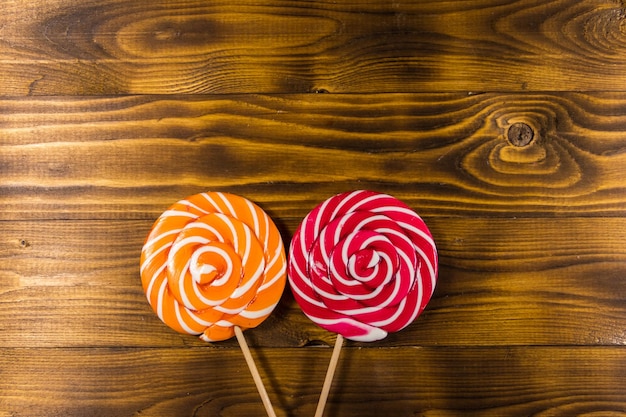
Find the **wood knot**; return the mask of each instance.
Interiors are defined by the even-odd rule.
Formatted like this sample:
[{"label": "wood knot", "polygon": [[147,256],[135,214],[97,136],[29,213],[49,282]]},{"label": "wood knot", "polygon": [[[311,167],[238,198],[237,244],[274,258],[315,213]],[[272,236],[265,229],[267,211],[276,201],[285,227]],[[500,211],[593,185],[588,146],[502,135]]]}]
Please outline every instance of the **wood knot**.
[{"label": "wood knot", "polygon": [[534,131],[527,123],[518,122],[511,125],[508,130],[507,135],[508,140],[513,146],[520,147],[524,147],[529,145],[532,141],[535,135]]}]

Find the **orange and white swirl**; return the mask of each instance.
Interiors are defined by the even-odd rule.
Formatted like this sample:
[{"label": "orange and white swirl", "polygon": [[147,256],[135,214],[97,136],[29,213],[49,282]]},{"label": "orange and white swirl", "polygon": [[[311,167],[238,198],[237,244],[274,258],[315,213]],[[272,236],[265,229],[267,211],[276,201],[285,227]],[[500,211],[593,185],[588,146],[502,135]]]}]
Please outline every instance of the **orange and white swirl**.
[{"label": "orange and white swirl", "polygon": [[141,255],[141,272],[142,285],[151,306],[160,319],[171,328],[181,333],[199,335],[204,341],[215,341],[226,340],[234,335],[234,325],[244,329],[256,327],[274,310],[283,292],[286,281],[286,257],[280,233],[268,215],[260,208],[245,198],[236,195],[218,192],[208,192],[191,196],[174,204],[157,219],[144,244]]}]

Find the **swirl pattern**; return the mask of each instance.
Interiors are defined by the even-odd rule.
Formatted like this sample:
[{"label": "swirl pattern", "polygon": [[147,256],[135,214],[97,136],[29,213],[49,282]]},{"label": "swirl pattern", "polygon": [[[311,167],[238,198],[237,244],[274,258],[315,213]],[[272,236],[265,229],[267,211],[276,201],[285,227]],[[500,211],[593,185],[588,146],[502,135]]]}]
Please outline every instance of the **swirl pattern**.
[{"label": "swirl pattern", "polygon": [[208,341],[226,340],[234,335],[233,325],[244,329],[256,327],[272,312],[281,297],[286,281],[286,262],[284,246],[278,230],[267,214],[257,206],[243,197],[224,193],[212,192],[194,195],[174,204],[158,218],[147,238],[141,254],[141,273],[142,285],[151,306],[160,319],[171,328],[181,333],[200,335],[201,339]]},{"label": "swirl pattern", "polygon": [[288,277],[295,298],[306,315],[321,327],[355,341],[373,341],[385,338],[389,332],[399,331],[416,319],[431,298],[437,280],[438,262],[435,244],[429,231],[422,219],[405,204],[391,196],[370,191],[361,190],[335,195],[319,205],[305,217],[295,234],[290,247]]}]

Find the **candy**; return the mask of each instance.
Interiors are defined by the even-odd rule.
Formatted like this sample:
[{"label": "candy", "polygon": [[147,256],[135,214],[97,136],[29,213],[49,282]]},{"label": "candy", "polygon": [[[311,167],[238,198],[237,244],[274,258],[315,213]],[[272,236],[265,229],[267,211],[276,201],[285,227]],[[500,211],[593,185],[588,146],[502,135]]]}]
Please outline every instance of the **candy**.
[{"label": "candy", "polygon": [[392,196],[371,191],[360,190],[333,196],[312,210],[304,219],[297,230],[290,245],[288,278],[295,298],[305,315],[321,327],[352,340],[369,342],[385,338],[389,332],[399,331],[415,320],[431,298],[437,280],[438,262],[435,244],[429,230],[421,218],[405,204]]},{"label": "candy", "polygon": [[257,206],[243,197],[219,192],[210,192],[191,196],[174,204],[157,219],[143,246],[140,272],[144,291],[152,308],[161,320],[171,328],[181,333],[199,335],[204,341],[216,341],[225,340],[235,335],[235,326],[245,330],[259,325],[276,307],[286,284],[286,263],[284,247],[278,230],[267,214]]}]

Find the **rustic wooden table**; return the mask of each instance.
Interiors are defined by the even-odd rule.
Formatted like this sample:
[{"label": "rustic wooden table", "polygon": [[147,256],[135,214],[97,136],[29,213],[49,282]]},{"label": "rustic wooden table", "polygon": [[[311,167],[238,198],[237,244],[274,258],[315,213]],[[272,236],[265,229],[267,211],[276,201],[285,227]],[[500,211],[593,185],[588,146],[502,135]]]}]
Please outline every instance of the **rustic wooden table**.
[{"label": "rustic wooden table", "polygon": [[[437,242],[441,269],[435,295],[423,315],[408,328],[372,344],[349,342],[343,349],[326,410],[326,416],[626,416],[626,22],[626,4],[619,0],[505,1],[311,1],[9,0],[1,2],[0,34],[0,416],[263,416],[265,412],[236,341],[209,344],[171,331],[153,314],[142,292],[138,265],[142,244],[154,220],[173,202],[200,191],[228,191],[254,200],[273,217],[288,243],[302,217],[318,203],[338,192],[362,188],[389,193],[411,205],[425,219]],[[306,319],[288,289],[270,319],[246,334],[278,416],[313,416],[335,336]]]}]

